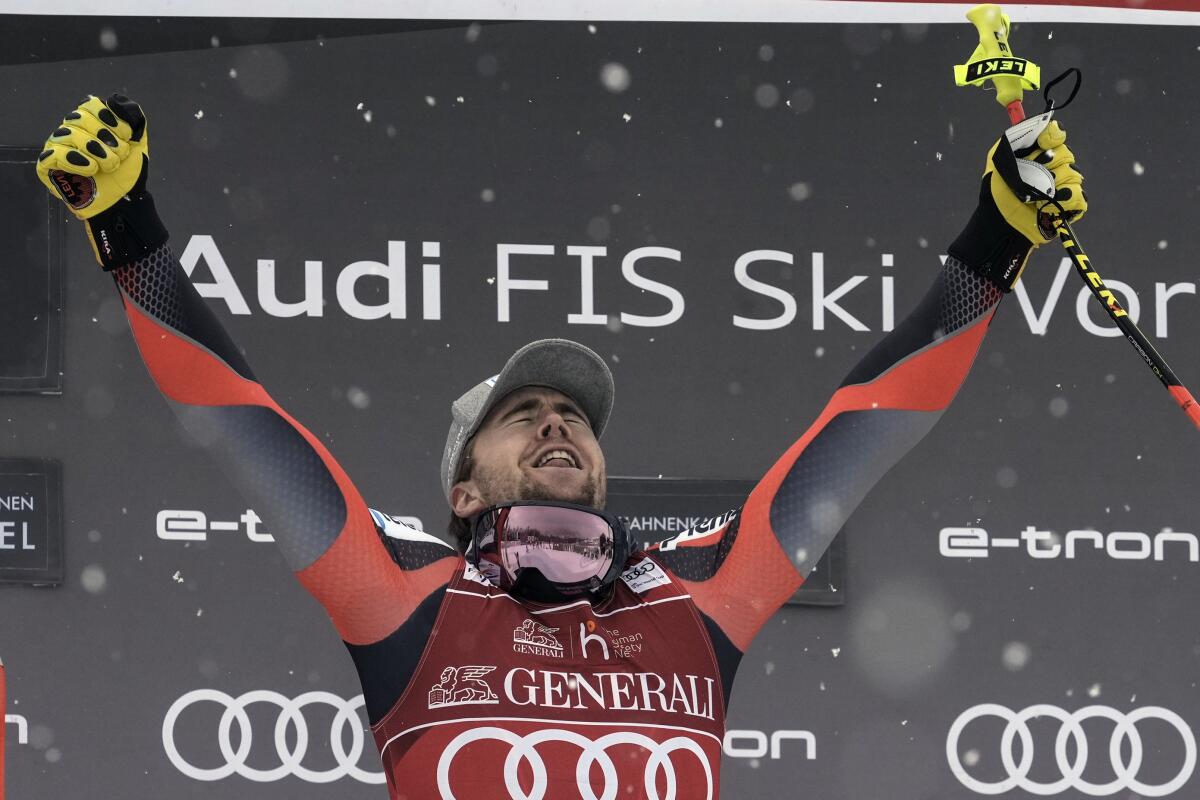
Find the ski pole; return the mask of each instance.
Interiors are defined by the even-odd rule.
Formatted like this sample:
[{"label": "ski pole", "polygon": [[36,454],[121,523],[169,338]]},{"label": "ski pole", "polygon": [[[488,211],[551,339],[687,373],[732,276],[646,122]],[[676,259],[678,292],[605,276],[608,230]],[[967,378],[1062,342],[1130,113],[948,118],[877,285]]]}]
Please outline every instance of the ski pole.
[{"label": "ski pole", "polygon": [[[955,65],[954,72],[957,85],[981,85],[991,80],[995,87],[997,100],[1008,112],[1011,123],[1015,125],[1025,119],[1021,95],[1025,89],[1036,89],[1040,81],[1040,71],[1036,65],[1013,54],[1008,42],[1010,23],[1008,16],[996,4],[983,4],[971,9],[966,16],[976,28],[979,35],[979,44],[966,65]],[[1194,424],[1200,429],[1200,406],[1124,309],[1095,269],[1068,221],[1061,214],[1052,218],[1055,229],[1061,243],[1082,279],[1113,321]]]}]

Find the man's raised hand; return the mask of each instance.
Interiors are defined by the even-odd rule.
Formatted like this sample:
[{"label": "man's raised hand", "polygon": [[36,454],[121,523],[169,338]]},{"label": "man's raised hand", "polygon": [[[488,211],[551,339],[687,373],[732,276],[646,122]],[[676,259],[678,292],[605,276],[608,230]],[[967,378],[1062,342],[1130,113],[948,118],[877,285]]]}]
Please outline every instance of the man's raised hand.
[{"label": "man's raised hand", "polygon": [[113,93],[106,101],[92,95],[75,110],[66,115],[47,140],[36,167],[39,178],[55,196],[63,200],[72,213],[86,223],[90,241],[99,262],[107,270],[138,259],[166,242],[167,234],[155,211],[153,201],[146,189],[149,162],[146,118],[139,104],[122,95]]},{"label": "man's raised hand", "polygon": [[[1044,118],[1030,119],[1011,128],[990,150],[987,157],[977,207],[963,232],[949,247],[949,253],[992,281],[1004,292],[1011,291],[1022,271],[1032,249],[1055,237],[1052,218],[1061,209],[1068,222],[1079,219],[1087,210],[1087,198],[1082,189],[1083,176],[1076,167],[1074,154],[1066,144],[1066,133],[1057,123]],[[1036,189],[1029,200],[1014,191],[1003,174],[1008,174],[1013,182],[1023,183],[1022,193]],[[1019,131],[1027,146],[1013,150],[1010,135]]]}]

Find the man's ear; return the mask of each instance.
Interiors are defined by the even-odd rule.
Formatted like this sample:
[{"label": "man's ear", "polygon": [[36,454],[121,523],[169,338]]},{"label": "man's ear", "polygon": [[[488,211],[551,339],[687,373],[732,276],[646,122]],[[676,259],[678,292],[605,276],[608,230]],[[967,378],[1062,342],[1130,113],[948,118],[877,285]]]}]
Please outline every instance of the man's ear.
[{"label": "man's ear", "polygon": [[489,506],[479,493],[478,488],[473,480],[468,479],[455,484],[451,489],[450,502],[453,513],[460,518],[468,519],[478,514]]}]

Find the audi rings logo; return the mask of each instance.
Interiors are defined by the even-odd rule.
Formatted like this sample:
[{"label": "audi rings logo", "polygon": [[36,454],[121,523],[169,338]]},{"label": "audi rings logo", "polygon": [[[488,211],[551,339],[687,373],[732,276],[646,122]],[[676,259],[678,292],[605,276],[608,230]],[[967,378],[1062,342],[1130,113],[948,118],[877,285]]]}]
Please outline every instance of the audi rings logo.
[{"label": "audi rings logo", "polygon": [[[962,785],[979,794],[998,795],[1018,788],[1035,795],[1049,796],[1073,789],[1089,796],[1100,797],[1127,790],[1144,797],[1165,797],[1182,788],[1193,774],[1197,758],[1197,746],[1192,730],[1178,714],[1164,707],[1150,706],[1127,712],[1095,704],[1070,713],[1056,706],[1037,704],[1016,712],[998,704],[980,704],[966,710],[951,724],[946,743],[946,753],[950,768]],[[997,717],[1006,723],[1000,742],[1000,756],[1008,777],[996,782],[984,782],[968,774],[960,758],[958,743],[962,732],[972,721],[989,716]],[[1183,740],[1184,760],[1177,774],[1168,782],[1156,785],[1144,783],[1137,778],[1145,751],[1137,725],[1146,720],[1156,720],[1172,726]],[[1060,723],[1054,746],[1054,756],[1061,778],[1051,782],[1036,782],[1028,777],[1034,757],[1034,741],[1027,721],[1039,717],[1047,717]],[[1110,738],[1107,755],[1116,778],[1106,783],[1093,783],[1082,778],[1089,761],[1089,744],[1081,723],[1092,718],[1111,720],[1115,726]],[[1020,760],[1014,754],[1014,742],[1020,739]],[[1068,753],[1069,741],[1074,741],[1075,753],[1073,760]],[[1128,742],[1128,761],[1123,756],[1124,742]]]},{"label": "audi rings logo", "polygon": [[[605,735],[594,741],[578,733],[561,729],[542,729],[523,736],[499,727],[481,727],[464,731],[447,744],[437,765],[437,784],[444,800],[465,800],[455,796],[450,785],[450,769],[456,755],[466,746],[476,741],[497,740],[511,745],[504,763],[505,786],[513,800],[545,800],[548,786],[547,765],[537,751],[538,746],[546,742],[562,742],[580,747],[581,753],[575,765],[575,778],[583,800],[613,800],[622,786],[617,767],[607,750],[616,745],[631,745],[643,748],[651,753],[644,766],[644,788],[646,800],[661,800],[656,784],[659,773],[663,774],[666,784],[665,798],[672,799],[677,796],[677,779],[671,753],[687,750],[699,760],[707,780],[705,800],[712,800],[715,788],[712,771],[702,747],[692,739],[681,736],[660,742],[638,733],[623,731]],[[532,770],[533,785],[527,793],[520,784],[517,772],[523,762]],[[591,774],[593,765],[599,766],[603,780],[603,787],[599,795],[594,792]],[[688,797],[698,797],[688,788]]]},{"label": "audi rings logo", "polygon": [[[348,776],[367,784],[382,784],[386,781],[383,772],[367,772],[357,766],[364,747],[364,727],[357,712],[365,704],[361,695],[349,700],[325,691],[306,692],[293,700],[273,691],[257,690],[235,697],[214,689],[198,689],[188,692],[173,703],[164,718],[162,730],[163,745],[170,762],[187,777],[202,781],[217,781],[235,774],[255,782],[276,782],[290,775],[312,783],[328,783]],[[224,709],[217,730],[217,741],[224,764],[214,768],[197,767],[180,753],[175,741],[175,726],[182,713],[192,705],[204,702],[213,702]],[[281,764],[269,769],[252,768],[247,761],[253,745],[252,725],[246,709],[257,702],[277,707],[280,712],[274,727],[274,746]],[[313,770],[302,763],[308,751],[309,729],[303,712],[306,707],[322,705],[335,709],[330,734],[332,753],[337,766],[327,770]],[[231,739],[231,730],[236,722],[238,730],[238,743],[235,749]],[[289,728],[295,731],[294,747],[287,743]],[[343,737],[347,731],[351,740],[348,751]]]}]

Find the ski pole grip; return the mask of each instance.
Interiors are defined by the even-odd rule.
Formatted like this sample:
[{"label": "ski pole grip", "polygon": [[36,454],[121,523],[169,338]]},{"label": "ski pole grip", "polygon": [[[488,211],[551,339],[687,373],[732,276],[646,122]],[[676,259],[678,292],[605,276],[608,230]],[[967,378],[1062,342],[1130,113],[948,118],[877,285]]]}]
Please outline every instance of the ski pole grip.
[{"label": "ski pole grip", "polygon": [[1011,21],[998,5],[988,3],[976,6],[966,13],[967,18],[976,28],[980,42],[966,65],[955,66],[955,78],[958,85],[993,83],[996,90],[996,100],[1008,111],[1012,125],[1025,119],[1022,103],[1023,90],[1037,88],[1041,73],[1036,64],[1014,56],[1008,42]]}]

